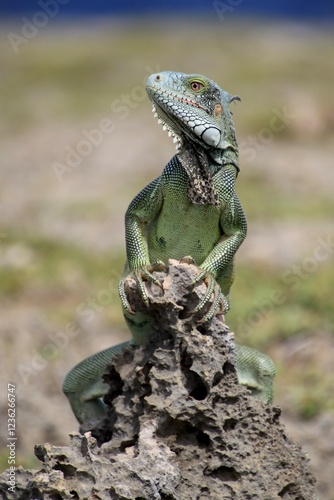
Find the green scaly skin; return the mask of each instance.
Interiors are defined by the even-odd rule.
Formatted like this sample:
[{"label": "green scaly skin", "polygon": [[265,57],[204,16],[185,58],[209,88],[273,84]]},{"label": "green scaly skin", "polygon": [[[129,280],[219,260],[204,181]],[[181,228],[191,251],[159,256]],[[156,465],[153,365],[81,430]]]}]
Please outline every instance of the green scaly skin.
[{"label": "green scaly skin", "polygon": [[[124,315],[135,344],[142,344],[150,333],[153,320],[149,313],[149,305],[142,280],[157,281],[152,274],[152,262],[167,262],[169,258],[180,259],[190,256],[200,270],[195,282],[205,280],[208,292],[196,311],[203,310],[214,292],[214,300],[209,312],[203,315],[203,321],[209,321],[218,310],[225,312],[229,309],[229,294],[234,276],[234,255],[246,236],[247,226],[245,215],[235,191],[235,180],[238,173],[238,150],[234,127],[229,106],[232,101],[240,98],[230,95],[221,89],[212,81],[202,76],[170,72],[163,72],[149,76],[147,83],[147,92],[152,102],[155,115],[177,144],[177,153],[166,166],[161,175],[141,191],[130,204],[125,217],[127,261],[119,289]],[[130,343],[126,342],[98,353],[81,362],[68,373],[63,386],[77,420],[82,424],[104,414],[104,404],[99,400],[109,388],[101,379],[107,365],[111,363],[115,354]],[[273,394],[274,364],[266,355],[244,346],[237,346],[237,370],[239,382],[249,388],[255,397],[267,403],[271,402]],[[130,274],[135,277],[142,299],[148,306],[147,315],[131,310],[124,289],[124,278]]]}]

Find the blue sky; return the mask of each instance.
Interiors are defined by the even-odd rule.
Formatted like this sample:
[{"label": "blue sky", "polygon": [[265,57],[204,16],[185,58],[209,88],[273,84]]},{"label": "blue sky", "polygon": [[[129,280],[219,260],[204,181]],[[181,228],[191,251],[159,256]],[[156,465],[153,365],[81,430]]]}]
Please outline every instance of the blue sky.
[{"label": "blue sky", "polygon": [[38,0],[2,0],[0,8],[0,14],[19,15],[32,14],[47,5],[58,4],[62,14],[80,15],[118,14],[130,14],[143,15],[165,12],[205,13],[209,14],[215,11],[215,7],[219,9],[225,9],[233,8],[233,15],[264,15],[268,17],[286,17],[296,19],[334,19],[334,2],[330,0],[293,0],[277,0],[273,2],[266,0],[172,0],[160,2],[155,0]]}]

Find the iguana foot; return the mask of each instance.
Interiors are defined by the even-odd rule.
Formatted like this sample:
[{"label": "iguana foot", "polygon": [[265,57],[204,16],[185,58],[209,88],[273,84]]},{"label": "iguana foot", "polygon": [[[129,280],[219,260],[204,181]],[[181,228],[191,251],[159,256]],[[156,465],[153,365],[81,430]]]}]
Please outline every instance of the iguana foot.
[{"label": "iguana foot", "polygon": [[[134,271],[129,275],[133,276],[137,284],[140,296],[142,300],[147,307],[149,306],[149,300],[146,291],[144,281],[151,281],[162,289],[162,285],[159,280],[152,274],[153,272],[166,271],[168,270],[168,266],[161,260],[157,260],[152,264],[149,265],[144,268]],[[134,315],[136,312],[131,306],[128,300],[127,295],[125,291],[125,283],[129,276],[128,276],[121,278],[118,288],[119,294],[124,311]]]},{"label": "iguana foot", "polygon": [[180,261],[180,263],[186,264],[195,265],[195,260],[190,256],[187,256],[183,257]]},{"label": "iguana foot", "polygon": [[229,309],[229,304],[226,298],[222,292],[219,285],[210,273],[202,271],[198,276],[194,279],[193,284],[197,284],[199,281],[203,280],[207,287],[206,293],[202,299],[196,307],[192,312],[195,313],[201,312],[207,305],[210,301],[213,294],[214,298],[211,305],[209,309],[199,321],[199,323],[203,323],[208,321],[212,319],[215,315],[220,314],[225,314]]}]

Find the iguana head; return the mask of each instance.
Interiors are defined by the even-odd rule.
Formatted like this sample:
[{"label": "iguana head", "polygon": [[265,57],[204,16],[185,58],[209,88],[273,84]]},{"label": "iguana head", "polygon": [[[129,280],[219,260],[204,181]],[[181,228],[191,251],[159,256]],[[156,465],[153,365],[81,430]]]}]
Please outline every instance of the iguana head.
[{"label": "iguana head", "polygon": [[237,156],[237,146],[233,122],[229,108],[230,103],[234,100],[241,100],[236,96],[232,96],[222,89],[214,82],[201,75],[193,74],[189,75],[175,72],[164,71],[150,76],[147,81],[147,93],[153,104],[153,111],[165,128],[173,138],[180,150],[185,142],[190,141],[201,146],[208,151],[215,161],[222,164],[221,158],[225,150],[233,151]]}]

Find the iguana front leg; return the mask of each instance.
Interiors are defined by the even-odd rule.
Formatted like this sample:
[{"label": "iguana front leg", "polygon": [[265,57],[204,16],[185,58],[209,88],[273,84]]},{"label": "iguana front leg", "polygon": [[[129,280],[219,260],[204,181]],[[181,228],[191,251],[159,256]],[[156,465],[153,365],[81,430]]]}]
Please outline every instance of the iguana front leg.
[{"label": "iguana front leg", "polygon": [[[125,229],[127,260],[122,278],[119,284],[119,294],[123,309],[128,315],[136,313],[132,309],[128,301],[124,288],[125,280],[128,274],[133,274],[136,281],[141,296],[144,303],[148,306],[148,299],[143,281],[150,280],[160,286],[159,282],[152,273],[153,268],[151,265],[149,254],[147,239],[147,227],[150,221],[159,211],[162,204],[162,196],[160,188],[160,177],[152,182],[137,195],[128,207],[125,217]],[[158,261],[157,264],[163,267],[163,261]]]},{"label": "iguana front leg", "polygon": [[[215,246],[200,266],[201,271],[196,278],[194,282],[198,282],[211,276],[212,280],[218,281],[219,286],[216,290],[216,296],[214,304],[204,318],[206,321],[211,319],[217,311],[221,304],[223,304],[224,312],[227,312],[229,308],[229,292],[234,279],[234,255],[246,236],[247,230],[247,225],[246,218],[239,200],[235,192],[225,210],[223,211],[220,222],[223,234],[220,240]],[[198,309],[203,308],[211,297],[211,291],[213,287],[212,281],[209,278],[208,292],[201,303],[199,305]]]}]

